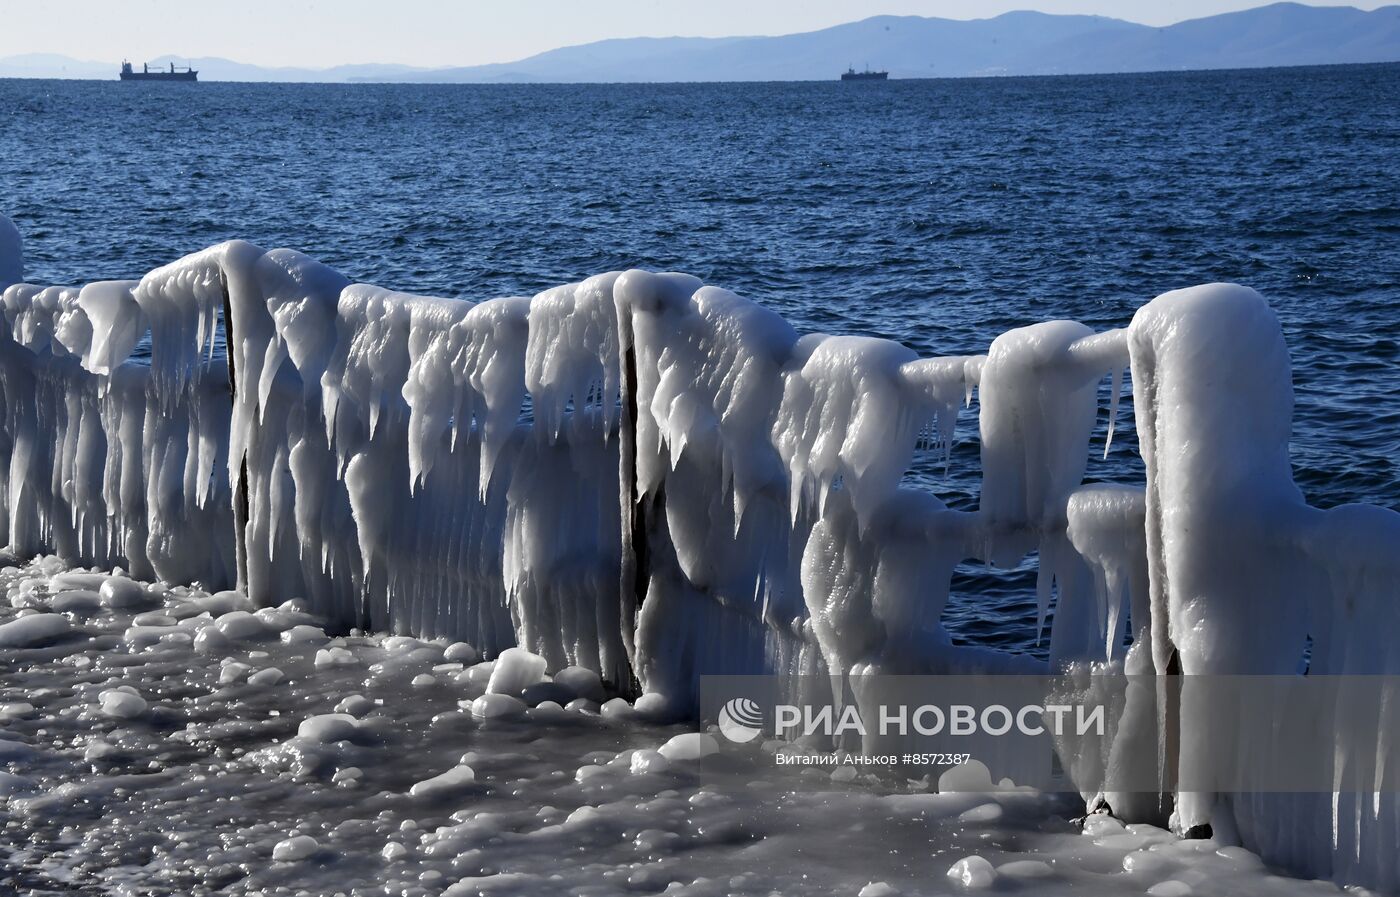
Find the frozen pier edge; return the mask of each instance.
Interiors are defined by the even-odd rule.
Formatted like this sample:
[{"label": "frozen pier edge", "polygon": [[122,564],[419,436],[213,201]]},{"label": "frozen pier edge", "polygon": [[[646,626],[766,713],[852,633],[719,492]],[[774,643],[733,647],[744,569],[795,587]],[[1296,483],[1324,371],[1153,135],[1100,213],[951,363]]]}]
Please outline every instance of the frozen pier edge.
[{"label": "frozen pier edge", "polygon": [[[1053,604],[1049,664],[1114,663],[1138,674],[1293,674],[1310,646],[1311,675],[1400,673],[1393,635],[1400,615],[1400,515],[1368,505],[1312,510],[1292,482],[1287,449],[1293,400],[1286,349],[1275,316],[1254,290],[1220,283],[1164,294],[1140,308],[1129,328],[1098,334],[1075,322],[1048,322],[1002,334],[984,356],[921,358],[897,343],[864,337],[800,335],[775,313],[683,274],[607,273],[527,297],[471,302],[403,294],[357,283],[299,253],[230,242],[184,258],[141,278],[68,288],[24,285],[18,232],[0,216],[0,421],[0,536],[16,557],[47,551],[84,564],[121,565],[138,577],[243,589],[256,603],[299,596],[334,624],[469,641],[491,655],[518,644],[556,668],[582,664],[680,714],[693,710],[698,676],[714,673],[1039,671],[1040,663],[990,650],[951,646],[940,624],[953,568],[969,559],[1009,566],[1038,551],[1042,626]],[[1377,794],[1101,795],[1124,818],[1226,827],[1266,858],[1307,874],[1384,888],[1400,888],[1400,801],[1382,762],[1397,727],[1387,716],[1370,727],[1339,727],[1334,755],[1316,761],[1371,776]],[[901,483],[924,433],[947,446],[958,411],[976,389],[981,401],[982,507],[963,513]],[[1101,381],[1112,377],[1114,397],[1128,367],[1147,482],[1139,486],[1083,485]],[[1159,763],[1158,746],[1179,742],[1182,769],[1210,750],[1262,750],[1207,707],[1158,712],[1149,695],[1122,743],[1139,745],[1129,762]]]}]

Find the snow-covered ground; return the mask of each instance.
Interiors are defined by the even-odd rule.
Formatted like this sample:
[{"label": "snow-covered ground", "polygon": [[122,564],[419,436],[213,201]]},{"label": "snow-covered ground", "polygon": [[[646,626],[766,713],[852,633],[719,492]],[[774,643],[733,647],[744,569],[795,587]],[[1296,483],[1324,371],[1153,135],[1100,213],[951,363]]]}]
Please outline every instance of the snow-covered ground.
[{"label": "snow-covered ground", "polygon": [[528,657],[482,664],[469,646],[386,636],[329,637],[295,602],[254,613],[244,597],[67,570],[56,557],[0,570],[0,836],[0,893],[355,895],[610,894],[942,894],[982,888],[1021,894],[1279,895],[1340,893],[1335,885],[1278,877],[1242,848],[1177,839],[1160,829],[1092,816],[1082,831],[1070,821],[1073,801],[1032,792],[938,793],[927,783],[864,777],[837,782],[825,771],[776,767],[767,747],[730,745],[700,758],[715,742],[647,721],[618,699],[600,707],[597,678],[577,669],[531,685],[526,704],[501,693],[541,677]]}]

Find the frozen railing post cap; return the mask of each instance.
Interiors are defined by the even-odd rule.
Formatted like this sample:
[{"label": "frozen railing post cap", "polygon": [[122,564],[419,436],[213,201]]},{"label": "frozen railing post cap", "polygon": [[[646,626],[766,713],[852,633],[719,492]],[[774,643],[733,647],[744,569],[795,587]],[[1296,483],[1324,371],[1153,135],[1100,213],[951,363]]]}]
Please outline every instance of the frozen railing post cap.
[{"label": "frozen railing post cap", "polygon": [[625,271],[618,279],[614,291],[619,300],[642,312],[659,312],[662,308],[686,302],[702,285],[701,281],[693,276],[679,273],[654,273],[638,269]]}]

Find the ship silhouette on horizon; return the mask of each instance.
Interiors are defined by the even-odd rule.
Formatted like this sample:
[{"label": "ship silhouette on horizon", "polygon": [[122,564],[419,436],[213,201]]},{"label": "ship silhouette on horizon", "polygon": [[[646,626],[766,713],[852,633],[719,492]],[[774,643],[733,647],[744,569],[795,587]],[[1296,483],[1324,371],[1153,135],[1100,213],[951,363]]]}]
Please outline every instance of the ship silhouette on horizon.
[{"label": "ship silhouette on horizon", "polygon": [[135,71],[133,65],[128,61],[124,60],[119,75],[121,81],[169,81],[192,82],[197,81],[198,71],[189,67],[177,68],[172,61],[168,70],[161,70],[151,71],[148,64],[143,63],[143,69],[139,72]]},{"label": "ship silhouette on horizon", "polygon": [[857,72],[853,67],[849,67],[847,71],[841,74],[841,81],[883,81],[888,79],[888,71],[873,71],[867,66],[863,72]]}]

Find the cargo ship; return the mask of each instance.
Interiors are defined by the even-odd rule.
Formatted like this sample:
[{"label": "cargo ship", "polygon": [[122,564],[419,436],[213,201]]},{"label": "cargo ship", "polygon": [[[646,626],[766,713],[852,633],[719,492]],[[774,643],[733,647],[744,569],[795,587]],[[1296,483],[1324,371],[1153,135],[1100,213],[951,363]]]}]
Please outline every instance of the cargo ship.
[{"label": "cargo ship", "polygon": [[865,71],[861,72],[856,72],[853,67],[841,75],[841,81],[883,81],[888,79],[888,71],[872,71],[867,67]]},{"label": "cargo ship", "polygon": [[198,71],[188,67],[177,68],[172,61],[168,70],[159,69],[155,71],[150,70],[148,64],[143,64],[142,71],[137,72],[129,61],[123,60],[119,78],[123,81],[169,81],[192,82],[197,81]]}]

